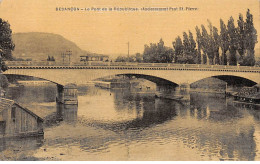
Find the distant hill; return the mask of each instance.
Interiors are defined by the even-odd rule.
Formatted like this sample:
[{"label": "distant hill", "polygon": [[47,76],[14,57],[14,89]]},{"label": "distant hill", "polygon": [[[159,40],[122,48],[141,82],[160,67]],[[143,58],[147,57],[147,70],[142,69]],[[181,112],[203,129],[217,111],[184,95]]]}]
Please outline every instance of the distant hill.
[{"label": "distant hill", "polygon": [[92,54],[92,53],[82,50],[74,43],[73,42],[66,39],[60,35],[48,33],[32,32],[28,33],[15,33],[12,37],[15,44],[15,49],[13,52],[13,56],[16,58],[28,59],[37,60],[47,60],[48,55],[50,56],[54,56],[55,60],[57,61],[61,61],[62,59],[61,54],[68,50],[72,50],[72,61],[79,61],[79,56],[81,55]]}]

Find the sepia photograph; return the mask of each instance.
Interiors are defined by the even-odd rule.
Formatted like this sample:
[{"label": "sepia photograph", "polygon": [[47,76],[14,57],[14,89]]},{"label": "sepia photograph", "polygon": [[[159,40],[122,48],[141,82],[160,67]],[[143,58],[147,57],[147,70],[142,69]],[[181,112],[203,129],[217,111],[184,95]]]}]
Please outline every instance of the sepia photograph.
[{"label": "sepia photograph", "polygon": [[0,0],[0,161],[260,161],[260,0],[108,0]]}]

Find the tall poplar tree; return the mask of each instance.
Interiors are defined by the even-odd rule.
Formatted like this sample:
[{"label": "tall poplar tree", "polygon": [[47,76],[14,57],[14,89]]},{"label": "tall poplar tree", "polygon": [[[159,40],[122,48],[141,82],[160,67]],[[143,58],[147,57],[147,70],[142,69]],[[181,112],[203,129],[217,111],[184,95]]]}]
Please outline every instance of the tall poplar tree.
[{"label": "tall poplar tree", "polygon": [[235,28],[233,16],[232,18],[232,15],[228,21],[227,29],[228,28],[229,44],[230,44],[229,49],[230,55],[228,59],[230,65],[235,65],[237,64],[236,53],[238,40],[237,35],[237,29]]},{"label": "tall poplar tree", "polygon": [[229,40],[228,31],[226,26],[223,20],[221,18],[220,21],[220,32],[219,41],[222,52],[222,58],[221,56],[222,62],[223,65],[227,65],[227,57],[226,53],[229,48]]},{"label": "tall poplar tree", "polygon": [[172,44],[173,44],[174,54],[174,59],[175,63],[181,63],[181,60],[183,56],[183,45],[182,40],[179,35]]},{"label": "tall poplar tree", "polygon": [[245,30],[245,23],[243,19],[243,16],[240,12],[239,17],[239,18],[237,22],[238,24],[237,31],[238,43],[237,41],[238,45],[237,43],[237,49],[240,56],[240,62],[243,62],[244,57],[245,53],[245,38],[246,40],[245,35],[246,37]]},{"label": "tall poplar tree", "polygon": [[255,28],[254,29],[253,19],[253,15],[251,14],[249,9],[248,9],[247,13],[246,17],[247,16],[244,29],[245,31],[245,42],[246,56],[243,61],[242,65],[249,65],[251,66],[255,64],[255,52],[254,47],[255,49],[255,45],[257,42],[257,32]]},{"label": "tall poplar tree", "polygon": [[203,62],[203,58],[201,53],[202,49],[202,37],[201,32],[198,26],[195,27],[196,33],[196,39],[198,50],[197,55],[198,53],[197,59],[197,63],[200,64],[205,64]]}]

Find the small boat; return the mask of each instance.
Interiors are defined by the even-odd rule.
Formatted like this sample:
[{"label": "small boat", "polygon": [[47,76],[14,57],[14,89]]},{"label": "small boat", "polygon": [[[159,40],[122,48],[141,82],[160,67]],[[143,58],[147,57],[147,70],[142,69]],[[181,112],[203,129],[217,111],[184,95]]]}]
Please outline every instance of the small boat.
[{"label": "small boat", "polygon": [[159,98],[173,100],[180,100],[184,97],[182,96],[176,96],[170,95],[172,96],[168,95],[156,94],[155,93],[155,98]]}]

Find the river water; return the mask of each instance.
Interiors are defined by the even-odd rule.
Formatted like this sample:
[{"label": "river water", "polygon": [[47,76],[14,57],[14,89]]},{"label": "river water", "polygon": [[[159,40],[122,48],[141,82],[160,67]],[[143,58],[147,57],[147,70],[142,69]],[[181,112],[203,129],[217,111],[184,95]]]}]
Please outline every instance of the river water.
[{"label": "river water", "polygon": [[217,94],[195,93],[190,94],[190,102],[180,102],[171,100],[159,99],[155,99],[152,91],[134,91],[126,89],[121,89],[109,90],[98,88],[93,86],[83,87],[79,89],[78,106],[72,105],[63,106],[55,103],[56,89],[56,85],[48,85],[46,86],[15,88],[10,88],[8,96],[45,119],[43,137],[0,139],[0,159],[3,160],[183,160],[217,160],[260,160],[260,107],[236,103],[230,99]]}]

